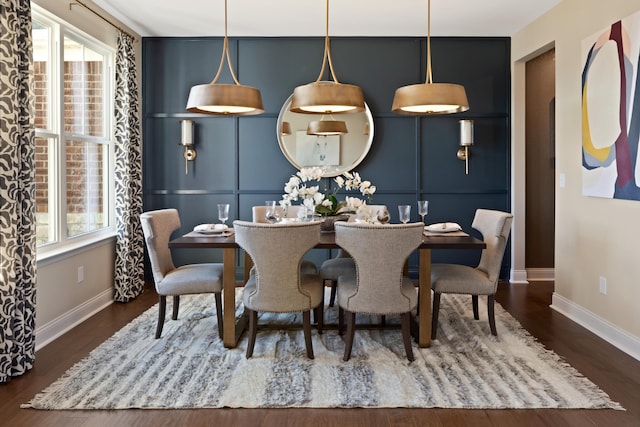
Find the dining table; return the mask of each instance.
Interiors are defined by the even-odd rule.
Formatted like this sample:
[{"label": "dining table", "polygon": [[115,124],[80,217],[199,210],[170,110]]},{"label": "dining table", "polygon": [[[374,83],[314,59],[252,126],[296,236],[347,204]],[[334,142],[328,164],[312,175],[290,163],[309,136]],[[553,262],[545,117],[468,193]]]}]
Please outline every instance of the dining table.
[{"label": "dining table", "polygon": [[[223,343],[225,347],[232,348],[236,346],[248,323],[248,316],[243,314],[236,320],[236,252],[240,247],[235,240],[235,236],[233,232],[221,234],[199,234],[194,231],[170,240],[169,245],[170,249],[187,248],[215,248],[223,250]],[[419,261],[418,284],[418,313],[417,330],[415,335],[418,347],[429,347],[431,343],[432,302],[431,297],[431,266],[432,250],[445,249],[472,249],[483,250],[487,245],[481,240],[463,232],[451,233],[433,233],[425,232],[421,244],[418,248]],[[337,249],[334,232],[322,232],[315,248],[320,249]],[[245,251],[244,273],[244,281],[248,278],[252,262]]]}]

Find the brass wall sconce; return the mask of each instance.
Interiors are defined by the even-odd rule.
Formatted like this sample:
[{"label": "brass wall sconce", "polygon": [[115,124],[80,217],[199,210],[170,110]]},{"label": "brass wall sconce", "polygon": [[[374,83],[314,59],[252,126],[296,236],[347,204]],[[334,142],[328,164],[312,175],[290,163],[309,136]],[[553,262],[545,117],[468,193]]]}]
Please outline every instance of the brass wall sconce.
[{"label": "brass wall sconce", "polygon": [[178,145],[185,147],[184,155],[185,163],[185,175],[188,175],[188,167],[189,161],[193,161],[196,157],[197,153],[193,147],[194,143],[193,138],[193,134],[194,122],[191,120],[181,120],[181,140]]},{"label": "brass wall sconce", "polygon": [[470,155],[469,148],[474,142],[474,120],[459,120],[460,128],[460,144],[461,148],[458,149],[457,154],[458,159],[465,161],[465,174],[469,174],[469,157]]}]

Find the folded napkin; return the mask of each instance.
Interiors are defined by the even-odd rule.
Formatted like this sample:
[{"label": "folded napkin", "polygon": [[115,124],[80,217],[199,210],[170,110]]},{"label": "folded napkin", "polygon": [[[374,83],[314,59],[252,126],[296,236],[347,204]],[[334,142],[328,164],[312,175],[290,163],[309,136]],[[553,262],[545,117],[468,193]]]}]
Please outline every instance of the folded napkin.
[{"label": "folded napkin", "polygon": [[204,233],[213,233],[217,232],[221,233],[227,230],[228,226],[224,224],[201,224],[194,227],[193,231]]},{"label": "folded napkin", "polygon": [[437,223],[425,226],[424,229],[427,231],[435,233],[445,233],[463,230],[459,224],[452,222],[445,222],[443,223]]}]

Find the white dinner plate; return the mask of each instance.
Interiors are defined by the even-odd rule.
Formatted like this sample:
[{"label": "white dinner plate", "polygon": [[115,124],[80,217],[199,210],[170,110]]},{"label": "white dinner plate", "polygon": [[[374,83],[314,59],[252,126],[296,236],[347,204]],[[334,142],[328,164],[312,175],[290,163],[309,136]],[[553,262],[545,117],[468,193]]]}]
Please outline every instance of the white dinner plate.
[{"label": "white dinner plate", "polygon": [[202,224],[195,226],[193,231],[202,234],[212,235],[229,233],[233,230],[225,225],[224,228],[215,228],[215,224]]},{"label": "white dinner plate", "polygon": [[439,223],[428,225],[423,228],[427,231],[434,233],[446,233],[458,231],[462,229],[459,224],[451,222],[445,223]]}]

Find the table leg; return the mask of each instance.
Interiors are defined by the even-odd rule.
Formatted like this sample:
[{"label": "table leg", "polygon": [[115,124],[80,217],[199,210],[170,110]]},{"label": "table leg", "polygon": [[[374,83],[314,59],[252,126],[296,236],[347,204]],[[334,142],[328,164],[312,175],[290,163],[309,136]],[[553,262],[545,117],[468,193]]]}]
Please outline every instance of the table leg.
[{"label": "table leg", "polygon": [[223,342],[225,347],[232,348],[236,346],[235,301],[235,248],[225,248],[223,251],[223,319],[224,323],[223,334]]},{"label": "table leg", "polygon": [[431,300],[431,249],[422,247],[419,251],[419,319],[418,342],[419,347],[429,347],[431,344],[431,320],[432,315]]}]

